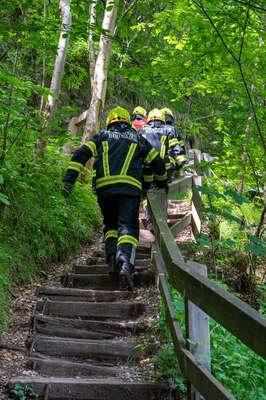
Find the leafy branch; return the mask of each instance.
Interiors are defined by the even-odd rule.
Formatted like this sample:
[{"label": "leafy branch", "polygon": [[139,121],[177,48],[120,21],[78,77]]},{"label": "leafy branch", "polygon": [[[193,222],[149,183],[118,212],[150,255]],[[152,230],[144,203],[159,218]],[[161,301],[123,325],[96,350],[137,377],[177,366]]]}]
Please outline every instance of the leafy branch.
[{"label": "leafy branch", "polygon": [[248,98],[254,117],[255,122],[259,136],[261,140],[265,154],[266,152],[266,144],[261,130],[256,111],[247,82],[246,78],[243,71],[241,60],[242,51],[243,47],[244,39],[246,28],[248,17],[248,13],[246,14],[246,18],[241,43],[241,49],[238,58],[231,49],[230,49],[221,33],[215,24],[212,18],[208,13],[204,6],[196,1],[192,0],[195,5],[200,9],[208,20],[220,39],[225,49],[231,56],[238,66],[240,73]]}]

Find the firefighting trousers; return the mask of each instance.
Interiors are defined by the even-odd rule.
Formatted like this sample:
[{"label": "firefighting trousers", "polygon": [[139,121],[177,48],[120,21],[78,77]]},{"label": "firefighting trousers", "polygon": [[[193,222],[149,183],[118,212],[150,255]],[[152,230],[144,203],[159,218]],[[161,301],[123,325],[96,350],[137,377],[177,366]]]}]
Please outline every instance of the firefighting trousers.
[{"label": "firefighting trousers", "polygon": [[136,249],[139,237],[139,214],[140,196],[113,195],[113,196],[101,198],[99,195],[98,202],[102,212],[104,225],[104,237],[106,257],[107,261],[110,255],[116,254],[116,263],[126,262],[133,266],[134,266],[135,262]]}]

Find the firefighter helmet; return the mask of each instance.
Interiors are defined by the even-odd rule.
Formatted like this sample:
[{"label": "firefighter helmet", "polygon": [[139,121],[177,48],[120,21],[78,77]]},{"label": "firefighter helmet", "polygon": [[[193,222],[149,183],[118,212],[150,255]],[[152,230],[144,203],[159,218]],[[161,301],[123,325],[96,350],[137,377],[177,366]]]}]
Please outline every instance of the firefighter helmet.
[{"label": "firefighter helmet", "polygon": [[166,123],[168,123],[172,124],[174,121],[174,115],[171,109],[170,109],[166,107],[162,108],[161,110],[163,113],[165,117]]},{"label": "firefighter helmet", "polygon": [[161,121],[165,123],[165,117],[162,111],[158,109],[154,109],[150,111],[147,118],[147,123],[154,120],[158,120]]},{"label": "firefighter helmet", "polygon": [[125,122],[129,124],[131,124],[130,116],[129,112],[125,109],[119,106],[111,110],[109,113],[106,121],[107,127],[111,124],[115,122]]},{"label": "firefighter helmet", "polygon": [[161,111],[166,115],[170,115],[173,119],[174,117],[172,110],[166,107],[162,108]]},{"label": "firefighter helmet", "polygon": [[136,106],[138,107],[135,107],[132,114],[135,115],[137,114],[141,115],[146,118],[147,116],[147,111],[142,107],[140,106]]}]

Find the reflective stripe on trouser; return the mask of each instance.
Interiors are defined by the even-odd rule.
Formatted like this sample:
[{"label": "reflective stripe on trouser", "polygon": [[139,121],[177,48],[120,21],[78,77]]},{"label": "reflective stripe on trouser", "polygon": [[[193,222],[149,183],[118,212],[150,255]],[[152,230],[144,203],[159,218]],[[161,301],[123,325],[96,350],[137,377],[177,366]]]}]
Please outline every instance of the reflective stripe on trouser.
[{"label": "reflective stripe on trouser", "polygon": [[117,230],[111,229],[108,230],[104,229],[104,240],[105,244],[106,256],[107,261],[108,261],[108,257],[113,254],[116,254],[117,246],[118,233]]},{"label": "reflective stripe on trouser", "polygon": [[[133,265],[134,265],[135,261],[136,246],[137,246],[139,234],[139,221],[138,216],[139,212],[140,196],[113,195],[113,196],[101,198],[101,196],[98,197],[98,201],[103,215],[104,222],[105,244],[106,256],[107,258],[112,254],[116,253],[116,258],[117,262],[121,262],[125,261]],[[112,234],[111,231],[117,231],[118,235],[116,239]],[[117,247],[115,247],[117,243]]]}]

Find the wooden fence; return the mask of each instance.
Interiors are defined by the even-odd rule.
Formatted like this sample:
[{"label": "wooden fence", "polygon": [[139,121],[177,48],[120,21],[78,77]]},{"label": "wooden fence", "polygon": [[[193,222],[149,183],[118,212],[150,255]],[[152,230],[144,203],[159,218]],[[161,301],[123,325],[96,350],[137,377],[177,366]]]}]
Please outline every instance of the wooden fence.
[{"label": "wooden fence", "polygon": [[170,229],[167,223],[162,205],[163,201],[161,192],[148,194],[148,202],[152,216],[156,240],[153,246],[153,262],[158,272],[159,288],[166,307],[167,322],[170,329],[175,350],[182,373],[191,385],[207,400],[231,400],[236,399],[216,379],[204,365],[198,361],[187,347],[171,298],[168,288],[168,282],[185,297],[228,330],[259,355],[265,358],[266,354],[266,319],[255,310],[232,294],[224,290],[203,276],[196,272],[185,262],[179,249],[174,240],[174,236],[191,223],[194,234],[199,234],[201,225],[201,197],[196,187],[202,180],[197,176],[187,176],[179,178],[170,185],[169,196],[192,190],[192,213],[186,215]]}]

